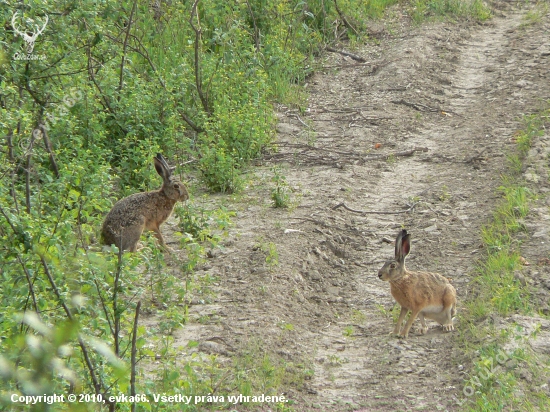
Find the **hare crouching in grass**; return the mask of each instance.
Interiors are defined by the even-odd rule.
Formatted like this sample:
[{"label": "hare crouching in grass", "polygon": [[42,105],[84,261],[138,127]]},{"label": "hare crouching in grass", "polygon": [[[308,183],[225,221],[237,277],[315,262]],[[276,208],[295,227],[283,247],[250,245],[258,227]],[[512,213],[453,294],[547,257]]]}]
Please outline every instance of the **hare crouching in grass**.
[{"label": "hare crouching in grass", "polygon": [[[379,278],[390,283],[391,293],[401,307],[400,314],[393,333],[403,338],[407,337],[412,324],[418,315],[422,325],[421,334],[426,333],[427,328],[425,317],[434,320],[441,324],[446,332],[454,329],[452,317],[456,314],[456,291],[447,278],[439,274],[415,271],[408,271],[405,266],[405,259],[410,250],[410,236],[405,229],[398,234],[395,243],[395,259],[386,262],[378,273]],[[412,312],[402,331],[401,326],[408,311]]]},{"label": "hare crouching in grass", "polygon": [[104,220],[101,233],[102,243],[109,245],[113,244],[122,250],[136,252],[139,239],[144,230],[153,230],[162,248],[169,250],[160,231],[160,225],[170,216],[177,201],[186,201],[189,197],[186,186],[174,176],[171,169],[161,154],[157,154],[154,160],[154,167],[163,180],[162,188],[154,191],[134,194],[122,199],[115,204]]}]

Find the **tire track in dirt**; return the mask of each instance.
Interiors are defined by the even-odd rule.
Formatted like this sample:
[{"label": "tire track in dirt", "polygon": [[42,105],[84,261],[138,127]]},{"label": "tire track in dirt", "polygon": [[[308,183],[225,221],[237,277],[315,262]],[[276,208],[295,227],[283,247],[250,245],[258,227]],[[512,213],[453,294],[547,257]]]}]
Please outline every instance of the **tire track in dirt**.
[{"label": "tire track in dirt", "polygon": [[[537,29],[528,37],[520,27],[525,10],[509,10],[487,24],[478,26],[435,24],[411,29],[405,21],[400,37],[382,39],[378,45],[368,45],[360,52],[369,61],[386,62],[375,69],[369,66],[320,71],[309,80],[309,107],[305,114],[282,108],[278,128],[279,153],[266,155],[265,164],[257,168],[250,187],[237,202],[238,217],[224,248],[215,252],[202,270],[219,277],[216,302],[190,306],[192,319],[213,315],[212,322],[192,323],[176,334],[176,345],[198,339],[200,351],[218,354],[221,361],[228,360],[252,343],[259,342],[265,350],[287,361],[306,363],[315,372],[300,390],[289,384],[287,395],[296,401],[295,410],[446,410],[458,409],[451,396],[461,397],[463,376],[456,367],[462,360],[459,333],[445,334],[434,323],[426,335],[411,334],[406,342],[387,335],[393,327],[390,313],[394,304],[388,285],[375,276],[384,260],[392,256],[394,246],[383,242],[384,237],[392,240],[402,224],[412,233],[413,244],[408,263],[409,269],[437,271],[452,278],[458,291],[459,308],[468,295],[470,273],[479,254],[479,230],[491,215],[500,173],[505,167],[504,156],[521,114],[536,109],[538,97],[548,97],[548,58],[536,48],[546,32]],[[271,165],[280,165],[298,204],[289,210],[271,208],[269,179]],[[401,211],[415,204],[414,213],[387,215],[362,215],[331,208],[342,202],[361,211]],[[416,147],[426,147],[430,150],[408,157],[393,157],[369,162],[368,156],[400,152]],[[276,245],[279,264],[270,268],[260,247],[270,242]],[[324,64],[330,67],[343,63],[341,56],[331,55]]]},{"label": "tire track in dirt", "polygon": [[[490,26],[477,30],[460,43],[451,60],[457,60],[457,65],[450,73],[444,93],[451,98],[440,99],[446,113],[453,113],[452,117],[443,121],[433,118],[442,112],[429,117],[419,131],[405,141],[408,147],[429,147],[429,153],[422,159],[412,158],[397,162],[394,167],[382,172],[377,186],[368,188],[373,194],[358,207],[358,201],[352,201],[353,207],[364,210],[395,210],[395,200],[412,203],[417,195],[432,192],[450,209],[438,208],[436,203],[431,203],[431,210],[419,210],[422,215],[396,220],[389,231],[383,229],[387,220],[370,219],[370,227],[375,227],[377,233],[393,240],[397,226],[404,222],[416,240],[412,255],[419,258],[410,262],[409,267],[416,269],[437,270],[454,279],[461,301],[466,298],[468,275],[474,266],[480,226],[488,217],[498,174],[493,170],[466,161],[480,153],[497,154],[504,143],[504,137],[513,135],[515,122],[500,126],[499,136],[489,135],[497,122],[479,121],[480,117],[494,117],[487,109],[492,110],[487,103],[487,94],[495,80],[495,68],[499,58],[506,54],[507,34],[521,23],[520,14],[513,14],[504,19],[495,19]],[[377,303],[389,308],[393,301],[389,293],[389,285],[376,278],[377,264],[369,270],[357,273],[357,284],[363,283],[363,294],[378,297],[370,305],[368,333],[357,333],[354,340],[343,342],[342,333],[345,322],[325,330],[318,346],[317,359],[344,359],[343,366],[320,364],[316,369],[316,386],[324,399],[336,399],[344,403],[367,406],[367,410],[391,410],[415,408],[430,410],[452,410],[455,406],[451,396],[460,397],[461,378],[450,354],[458,348],[452,334],[442,334],[436,325],[424,336],[417,335],[403,342],[385,336],[392,326],[389,318],[372,324],[370,318],[381,318]],[[425,40],[420,36],[399,47],[406,50],[419,50],[424,58],[434,58],[437,54],[433,46],[422,44]],[[392,255],[392,245],[383,246],[373,238],[372,249],[379,247],[374,260],[382,260]],[[404,101],[415,102],[412,92]]]}]

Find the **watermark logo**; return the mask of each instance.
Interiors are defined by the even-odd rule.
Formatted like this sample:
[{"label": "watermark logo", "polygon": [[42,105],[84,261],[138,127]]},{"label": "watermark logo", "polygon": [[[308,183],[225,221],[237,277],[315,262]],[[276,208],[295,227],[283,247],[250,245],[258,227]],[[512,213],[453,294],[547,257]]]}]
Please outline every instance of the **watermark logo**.
[{"label": "watermark logo", "polygon": [[12,17],[11,23],[15,33],[22,37],[26,44],[26,54],[16,53],[15,52],[14,59],[19,60],[45,60],[45,55],[32,55],[34,48],[35,42],[39,35],[44,31],[49,20],[48,14],[46,16],[45,21],[40,28],[40,23],[36,23],[31,19],[26,20],[31,22],[32,27],[32,31],[23,29],[17,25],[16,21],[18,16],[18,11],[16,11]]},{"label": "watermark logo", "polygon": [[497,354],[490,358],[482,358],[477,375],[473,375],[468,382],[468,383],[463,389],[463,393],[466,398],[460,400],[453,394],[453,398],[457,405],[461,405],[468,401],[472,401],[471,397],[476,393],[476,387],[480,388],[484,385],[484,381],[487,381],[492,378],[497,376],[497,375],[502,369],[506,362],[514,357],[513,353],[507,353],[500,349]]},{"label": "watermark logo", "polygon": [[[51,127],[69,113],[69,109],[79,102],[85,96],[80,90],[72,88],[63,98],[61,103],[53,113],[45,113],[45,119],[32,131],[32,138],[26,139],[22,139],[19,144],[19,146],[26,156],[31,153],[35,144],[46,136],[46,132],[50,131]],[[48,139],[47,145],[51,145]]]}]

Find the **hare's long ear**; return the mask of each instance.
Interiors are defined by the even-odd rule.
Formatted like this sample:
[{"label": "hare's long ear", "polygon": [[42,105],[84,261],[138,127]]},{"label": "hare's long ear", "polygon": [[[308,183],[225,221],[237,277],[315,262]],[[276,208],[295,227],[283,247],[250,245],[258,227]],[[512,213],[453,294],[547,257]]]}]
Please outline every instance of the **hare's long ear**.
[{"label": "hare's long ear", "polygon": [[161,154],[157,154],[157,155],[154,159],[154,165],[157,172],[163,179],[163,181],[169,181],[171,174],[171,173],[170,169],[165,160],[162,156]]},{"label": "hare's long ear", "polygon": [[174,167],[170,167],[165,158],[159,153],[158,152],[157,157],[163,164],[167,171],[168,170],[170,172],[170,176],[176,168],[174,165]]},{"label": "hare's long ear", "polygon": [[405,234],[402,239],[400,255],[400,262],[403,263],[405,259],[405,257],[409,254],[411,245],[410,242],[410,234]]},{"label": "hare's long ear", "polygon": [[410,250],[410,236],[404,228],[397,236],[395,243],[395,259],[399,262],[403,262]]}]

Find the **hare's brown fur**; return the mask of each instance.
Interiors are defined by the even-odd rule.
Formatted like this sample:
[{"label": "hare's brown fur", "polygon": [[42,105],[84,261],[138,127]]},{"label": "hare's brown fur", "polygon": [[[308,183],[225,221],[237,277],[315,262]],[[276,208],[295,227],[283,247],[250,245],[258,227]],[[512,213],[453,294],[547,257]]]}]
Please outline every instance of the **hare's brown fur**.
[{"label": "hare's brown fur", "polygon": [[172,175],[172,171],[162,156],[158,153],[154,160],[157,172],[163,179],[163,184],[160,189],[149,192],[137,193],[122,199],[116,203],[106,217],[102,227],[102,242],[107,245],[115,244],[119,248],[133,252],[137,251],[137,245],[143,230],[150,230],[154,232],[161,246],[167,250],[167,247],[160,231],[160,226],[171,214],[176,202],[188,200],[189,196],[185,185]]},{"label": "hare's brown fur", "polygon": [[[394,330],[395,334],[406,338],[414,320],[418,316],[422,324],[421,332],[425,333],[428,329],[425,320],[427,318],[434,320],[441,324],[446,332],[454,329],[452,317],[456,314],[456,291],[447,278],[435,273],[412,271],[408,271],[405,266],[405,258],[410,250],[410,235],[404,230],[397,236],[395,250],[395,259],[385,263],[378,273],[380,279],[389,281],[392,295],[401,306],[400,315]],[[411,314],[403,329],[401,329],[405,316],[411,310]]]}]

